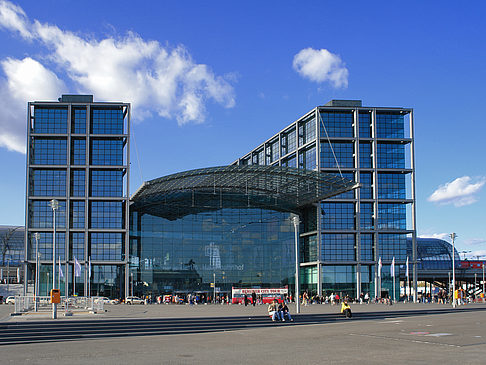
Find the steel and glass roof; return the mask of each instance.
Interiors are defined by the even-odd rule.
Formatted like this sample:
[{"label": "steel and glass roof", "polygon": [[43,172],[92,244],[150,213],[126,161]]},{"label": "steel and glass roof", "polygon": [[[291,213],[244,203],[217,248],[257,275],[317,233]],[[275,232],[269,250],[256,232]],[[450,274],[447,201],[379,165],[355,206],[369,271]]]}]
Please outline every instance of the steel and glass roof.
[{"label": "steel and glass roof", "polygon": [[281,166],[237,165],[198,169],[174,174],[145,182],[131,197],[131,209],[173,220],[183,217],[190,214],[226,208],[258,208],[297,213],[304,207],[358,187],[357,183],[333,174]]}]

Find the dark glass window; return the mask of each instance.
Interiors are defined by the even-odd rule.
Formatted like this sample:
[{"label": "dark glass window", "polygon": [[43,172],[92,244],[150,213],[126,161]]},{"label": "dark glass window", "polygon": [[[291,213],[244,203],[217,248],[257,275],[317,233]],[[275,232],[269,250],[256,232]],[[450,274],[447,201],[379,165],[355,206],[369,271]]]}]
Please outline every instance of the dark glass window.
[{"label": "dark glass window", "polygon": [[[322,123],[320,124],[321,138],[334,137],[354,137],[353,120],[353,112],[321,112]],[[321,124],[324,123],[325,128]]]},{"label": "dark glass window", "polygon": [[65,139],[39,138],[33,138],[33,157],[32,164],[59,165],[66,165],[66,146],[67,144]]},{"label": "dark glass window", "polygon": [[123,171],[119,170],[91,170],[90,192],[90,196],[97,197],[121,197],[123,194]]},{"label": "dark glass window", "polygon": [[91,121],[93,134],[123,134],[124,125],[123,112],[121,108],[115,109],[92,109],[92,117]]},{"label": "dark glass window", "polygon": [[369,113],[361,113],[360,111],[359,116],[359,134],[360,138],[370,138],[371,136],[371,114]]},{"label": "dark glass window", "polygon": [[378,151],[377,158],[378,156],[377,167],[380,168],[405,168],[405,148],[403,144],[383,143],[377,143]]},{"label": "dark glass window", "polygon": [[71,170],[71,196],[76,197],[84,197],[85,195],[86,180],[85,175],[85,170]]},{"label": "dark glass window", "polygon": [[[354,190],[351,190],[329,198],[330,200],[341,199],[354,199],[355,195],[355,194]],[[342,175],[343,178],[353,181],[355,180],[355,176],[353,172],[343,172]],[[339,174],[335,174],[336,176],[341,177],[341,175]]]},{"label": "dark glass window", "polygon": [[361,260],[364,261],[374,261],[374,252],[373,235],[371,234],[361,234],[360,236],[361,256]]},{"label": "dark glass window", "polygon": [[274,140],[274,141],[269,142],[266,148],[266,159],[267,165],[269,165],[279,159],[279,151],[278,140]]},{"label": "dark glass window", "polygon": [[34,114],[34,127],[33,129],[34,133],[39,133],[62,134],[67,133],[67,108],[49,108],[35,107]]},{"label": "dark glass window", "polygon": [[84,256],[85,246],[85,241],[84,237],[85,237],[84,233],[80,232],[74,232],[76,233],[71,233],[70,250],[71,257],[69,259],[73,260],[75,256],[77,260],[85,260],[85,254]]},{"label": "dark glass window", "polygon": [[299,123],[299,146],[301,146],[314,140],[315,140],[316,136],[315,118],[313,116],[312,118],[305,121]]},{"label": "dark glass window", "polygon": [[378,229],[393,229],[402,230],[406,229],[406,208],[405,204],[385,203],[380,203],[378,206]]},{"label": "dark glass window", "polygon": [[[40,200],[38,201],[31,201],[30,206],[30,220],[32,228],[53,228],[53,211],[50,205],[50,200]],[[59,201],[59,207],[56,212],[56,228],[65,228],[66,220],[66,201]]]},{"label": "dark glass window", "polygon": [[372,173],[367,173],[361,172],[360,175],[360,183],[361,187],[359,188],[360,190],[360,198],[363,199],[373,199],[373,186],[372,188],[373,182]]},{"label": "dark glass window", "polygon": [[98,139],[91,139],[91,165],[123,165],[123,146],[124,148],[123,140],[119,139],[104,140]]},{"label": "dark glass window", "polygon": [[[53,232],[40,232],[40,237],[38,241],[38,248],[41,255],[40,260],[52,260],[53,248]],[[61,260],[65,260],[65,232],[56,232],[56,261],[60,256]],[[31,261],[35,259],[35,240],[34,235],[32,232],[30,235],[30,240],[34,248],[31,252],[30,257]]]},{"label": "dark glass window", "polygon": [[307,236],[301,239],[303,244],[301,245],[300,260],[302,262],[310,262],[317,261],[318,256],[317,247],[317,236],[313,235],[314,236]]},{"label": "dark glass window", "polygon": [[378,199],[405,199],[406,197],[405,175],[398,173],[378,173]]},{"label": "dark glass window", "polygon": [[[0,226],[0,237],[5,237],[5,235],[9,235],[8,245],[2,247],[2,251],[0,255],[0,265],[4,267],[8,265],[13,266],[21,266],[25,259],[25,248],[24,227],[20,227]],[[29,252],[35,252],[35,241],[29,244]],[[4,278],[5,276],[5,270],[4,272]]]},{"label": "dark glass window", "polygon": [[86,140],[84,139],[73,139],[72,141],[71,154],[71,164],[74,165],[85,165],[86,163]]},{"label": "dark glass window", "polygon": [[72,126],[72,133],[77,134],[86,134],[87,116],[87,114],[86,109],[82,109],[75,108],[72,112],[73,119]]},{"label": "dark glass window", "polygon": [[282,166],[291,167],[297,168],[297,162],[295,154],[293,154],[283,159],[281,163]]},{"label": "dark glass window", "polygon": [[354,203],[329,203],[321,203],[321,226],[322,230],[351,230],[355,229],[355,220]]},{"label": "dark glass window", "polygon": [[338,167],[336,160],[341,168],[350,168],[354,167],[354,157],[353,155],[354,151],[353,142],[332,142],[332,150],[329,142],[321,142],[321,150],[320,154],[321,160],[321,168],[334,168]]},{"label": "dark glass window", "polygon": [[322,234],[322,251],[321,256],[323,261],[353,261],[356,259],[355,248],[355,234]]},{"label": "dark glass window", "polygon": [[377,138],[404,138],[404,114],[382,113],[377,113],[376,118]]},{"label": "dark glass window", "polygon": [[361,203],[360,206],[360,221],[361,229],[366,230],[371,230],[374,228],[373,209],[373,203]]},{"label": "dark glass window", "polygon": [[294,126],[293,128],[281,134],[281,155],[283,156],[294,151],[296,148],[296,134]]},{"label": "dark glass window", "polygon": [[372,152],[371,143],[359,143],[359,151],[360,157],[359,155],[360,164],[360,168],[372,168]]},{"label": "dark glass window", "polygon": [[310,170],[313,170],[317,168],[316,157],[316,151],[315,147],[310,147],[312,148],[308,148],[304,151],[300,151],[299,154],[299,168]]},{"label": "dark glass window", "polygon": [[124,215],[123,202],[92,201],[90,204],[90,228],[118,228],[120,229],[124,227]]},{"label": "dark glass window", "polygon": [[80,229],[85,228],[85,202],[83,201],[71,201],[71,208],[70,218],[71,228],[78,228]]},{"label": "dark glass window", "polygon": [[322,269],[322,277],[323,289],[328,295],[332,292],[336,293],[337,292],[342,295],[347,294],[351,296],[355,295],[356,291],[356,266],[349,265],[345,265],[331,266],[325,265]]},{"label": "dark glass window", "polygon": [[383,261],[384,260],[391,261],[395,256],[395,260],[400,261],[406,261],[407,243],[406,234],[382,234],[384,233],[378,235],[379,247],[379,255]]},{"label": "dark glass window", "polygon": [[123,259],[123,251],[124,247],[123,242],[124,242],[122,233],[90,233],[90,246],[91,260],[102,261],[119,261]]},{"label": "dark glass window", "polygon": [[32,196],[66,196],[66,170],[46,170],[34,169],[32,171],[31,184],[30,191]]}]

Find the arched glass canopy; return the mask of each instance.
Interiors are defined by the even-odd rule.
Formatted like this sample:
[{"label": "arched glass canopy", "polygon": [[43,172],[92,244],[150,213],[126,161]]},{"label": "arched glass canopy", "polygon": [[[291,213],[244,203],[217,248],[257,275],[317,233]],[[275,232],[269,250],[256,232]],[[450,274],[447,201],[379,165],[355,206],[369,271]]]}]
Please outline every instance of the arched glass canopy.
[{"label": "arched glass canopy", "polygon": [[142,207],[145,213],[171,220],[175,220],[190,214],[226,208],[261,208],[285,212],[292,212],[297,213],[304,207],[358,187],[357,183],[333,174],[281,166],[236,165],[198,169],[174,174],[145,182],[131,197],[132,208],[136,210]]}]

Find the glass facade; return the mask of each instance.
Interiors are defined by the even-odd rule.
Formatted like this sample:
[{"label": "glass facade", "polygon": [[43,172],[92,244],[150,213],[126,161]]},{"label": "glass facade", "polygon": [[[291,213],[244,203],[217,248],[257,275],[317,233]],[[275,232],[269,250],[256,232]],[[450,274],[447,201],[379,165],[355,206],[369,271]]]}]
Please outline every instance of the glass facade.
[{"label": "glass facade", "polygon": [[[101,285],[92,286],[92,295],[96,292],[121,295],[126,292],[127,280],[119,275],[126,275],[128,262],[126,242],[128,241],[128,181],[129,105],[121,103],[97,103],[92,101],[92,97],[62,95],[60,102],[29,102],[28,135],[28,185],[25,245],[25,255],[28,280],[34,277],[35,245],[34,232],[41,234],[38,242],[41,264],[41,294],[46,296],[51,284],[46,279],[52,275],[53,234],[53,211],[50,204],[51,199],[58,199],[59,207],[56,211],[56,259],[60,258],[65,276],[61,283],[61,293],[86,295],[88,280]],[[81,277],[76,277],[76,290],[72,287],[74,280],[73,266],[76,259],[82,266]],[[89,278],[86,268],[90,259],[96,275]],[[54,274],[59,275],[57,267]]]},{"label": "glass facade", "polygon": [[143,209],[131,212],[130,223],[131,227],[130,246],[131,269],[133,276],[135,295],[148,294],[201,292],[211,296],[213,291],[211,284],[215,278],[217,287],[220,293],[231,293],[231,287],[281,287],[293,283],[295,269],[294,258],[294,230],[290,218],[290,214],[255,208],[243,209],[224,208],[219,210],[188,215],[176,220],[170,220],[145,213]]},{"label": "glass facade", "polygon": [[[303,277],[302,286],[313,293],[326,294],[337,291],[355,298],[362,292],[369,292],[371,297],[385,295],[391,291],[391,278],[389,274],[389,266],[394,257],[398,265],[403,265],[407,255],[406,240],[415,234],[415,229],[407,220],[415,209],[412,188],[413,162],[410,155],[413,143],[412,124],[412,110],[404,108],[386,108],[364,107],[359,103],[341,101],[335,104],[331,102],[310,112],[261,145],[254,149],[271,148],[273,141],[282,140],[282,146],[291,145],[292,149],[282,149],[281,157],[273,156],[271,163],[285,165],[293,164],[294,143],[289,143],[290,131],[298,130],[297,146],[298,168],[316,170],[335,174],[359,182],[361,188],[332,197],[315,208],[317,214],[312,213],[312,207],[301,213],[301,258]],[[380,293],[376,269],[380,257],[383,263],[383,281]],[[313,133],[306,136],[306,125],[317,127]],[[235,164],[245,164],[245,158],[241,158]],[[247,156],[251,156],[255,152],[251,151]]]}]

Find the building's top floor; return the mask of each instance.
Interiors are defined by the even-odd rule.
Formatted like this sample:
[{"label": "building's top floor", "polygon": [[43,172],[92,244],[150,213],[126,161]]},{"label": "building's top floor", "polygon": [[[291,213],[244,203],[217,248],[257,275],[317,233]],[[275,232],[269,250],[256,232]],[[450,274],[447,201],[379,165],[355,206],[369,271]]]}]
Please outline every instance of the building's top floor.
[{"label": "building's top floor", "polygon": [[57,101],[49,101],[47,100],[30,102],[29,104],[34,105],[61,105],[78,104],[85,105],[89,104],[104,105],[120,105],[129,106],[129,103],[121,102],[104,102],[94,101],[94,95],[68,94],[62,94]]}]

